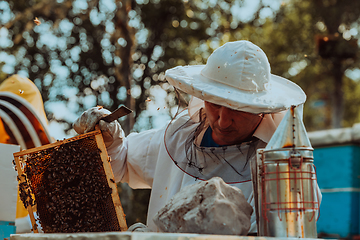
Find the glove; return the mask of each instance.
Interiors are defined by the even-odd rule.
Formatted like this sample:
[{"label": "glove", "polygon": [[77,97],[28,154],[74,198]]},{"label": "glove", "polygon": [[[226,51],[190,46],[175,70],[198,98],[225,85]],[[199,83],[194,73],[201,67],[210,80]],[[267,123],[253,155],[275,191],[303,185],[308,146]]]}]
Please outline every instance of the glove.
[{"label": "glove", "polygon": [[132,225],[128,228],[128,230],[126,231],[133,232],[150,232],[152,231],[148,228],[147,227],[147,226],[142,223],[136,223]]},{"label": "glove", "polygon": [[87,133],[88,132],[94,130],[95,126],[99,121],[102,118],[112,113],[108,110],[103,108],[97,107],[93,107],[83,112],[79,118],[73,123],[73,127],[75,131],[79,134]]},{"label": "glove", "polygon": [[83,112],[79,118],[73,123],[73,127],[75,131],[79,134],[86,133],[95,129],[95,125],[98,123],[103,136],[104,143],[107,148],[111,146],[116,140],[116,144],[121,144],[124,137],[124,133],[118,121],[113,121],[109,123],[105,121],[100,119],[112,113],[106,109],[98,107],[93,107]]}]

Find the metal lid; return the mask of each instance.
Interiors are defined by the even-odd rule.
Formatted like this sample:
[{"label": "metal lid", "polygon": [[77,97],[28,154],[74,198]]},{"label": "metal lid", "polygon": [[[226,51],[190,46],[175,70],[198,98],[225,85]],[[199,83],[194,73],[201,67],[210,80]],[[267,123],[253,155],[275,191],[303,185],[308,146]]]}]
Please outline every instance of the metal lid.
[{"label": "metal lid", "polygon": [[266,147],[265,150],[278,150],[283,148],[300,149],[313,149],[309,139],[302,119],[303,105],[297,106],[292,106],[289,111],[288,110]]}]

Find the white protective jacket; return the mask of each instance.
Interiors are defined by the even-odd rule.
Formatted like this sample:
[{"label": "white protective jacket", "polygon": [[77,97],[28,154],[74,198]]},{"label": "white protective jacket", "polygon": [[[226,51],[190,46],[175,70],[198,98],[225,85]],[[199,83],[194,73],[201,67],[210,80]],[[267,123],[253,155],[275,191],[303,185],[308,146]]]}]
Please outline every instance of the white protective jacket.
[{"label": "white protective jacket", "polygon": [[[185,144],[188,139],[189,134],[193,132],[199,124],[194,117],[190,118],[189,114],[185,114],[173,121],[167,129],[151,130],[140,133],[131,133],[128,137],[123,140],[115,140],[114,143],[107,148],[108,153],[112,160],[111,163],[116,182],[120,181],[128,183],[131,188],[152,188],[147,219],[147,225],[153,232],[158,230],[152,219],[159,210],[168,203],[171,198],[184,187],[200,181],[186,173],[176,165],[174,161],[180,161],[186,159],[185,148]],[[250,164],[245,163],[246,159],[246,154],[241,154],[237,146],[229,146],[225,152],[221,148],[200,148],[206,153],[213,151],[223,154],[225,159],[235,165],[240,165],[239,169],[242,169],[240,183],[230,184],[241,189],[248,202],[254,207],[254,201],[250,169]],[[284,114],[285,113],[277,113],[275,114],[267,114],[254,134],[259,140],[256,148],[264,148],[279,124]],[[218,176],[217,172],[221,172],[220,177],[235,173],[229,168],[223,170],[224,163],[209,160],[211,154],[205,154],[206,158],[198,161],[206,161],[208,173],[208,175]],[[255,208],[251,220],[251,228],[249,232],[257,232],[256,225]],[[201,133],[198,138],[193,141],[194,146],[198,147],[203,135]],[[241,146],[242,152],[247,151],[247,146]],[[165,131],[167,136],[166,145],[164,143],[164,137]],[[171,159],[167,151],[171,147]],[[255,153],[250,157],[250,161],[255,158]],[[180,130],[177,130],[185,124]]]}]

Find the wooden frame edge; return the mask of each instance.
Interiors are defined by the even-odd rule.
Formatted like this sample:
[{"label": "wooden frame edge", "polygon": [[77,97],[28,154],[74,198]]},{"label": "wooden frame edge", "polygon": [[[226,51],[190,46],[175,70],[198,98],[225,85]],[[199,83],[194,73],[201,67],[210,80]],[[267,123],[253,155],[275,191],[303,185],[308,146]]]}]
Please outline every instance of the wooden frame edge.
[{"label": "wooden frame edge", "polygon": [[109,159],[105,145],[101,134],[96,134],[95,137],[98,146],[101,151],[100,155],[102,160],[104,169],[109,187],[112,189],[112,197],[117,217],[119,222],[120,230],[122,232],[127,230],[127,225],[125,216],[120,199],[118,194],[117,187],[117,186],[114,180],[114,176],[109,162]]},{"label": "wooden frame edge", "polygon": [[[15,161],[18,175],[20,183],[24,183],[25,181],[28,185],[28,183],[25,177],[25,173],[22,170],[22,169],[19,158],[20,158],[18,155],[16,158],[15,156]],[[31,222],[33,228],[32,229],[34,233],[38,233],[38,231],[36,221],[34,216],[34,212],[32,207],[30,203],[26,208],[29,214],[29,215]],[[29,188],[29,189],[32,193],[31,188]],[[18,185],[20,185],[19,183]]]},{"label": "wooden frame edge", "polygon": [[34,148],[23,150],[19,152],[13,153],[14,157],[22,156],[28,154],[43,150],[54,147],[70,142],[78,140],[91,136],[96,135],[101,133],[101,131],[100,130],[96,130],[91,132],[83,134],[70,138],[59,141]]}]

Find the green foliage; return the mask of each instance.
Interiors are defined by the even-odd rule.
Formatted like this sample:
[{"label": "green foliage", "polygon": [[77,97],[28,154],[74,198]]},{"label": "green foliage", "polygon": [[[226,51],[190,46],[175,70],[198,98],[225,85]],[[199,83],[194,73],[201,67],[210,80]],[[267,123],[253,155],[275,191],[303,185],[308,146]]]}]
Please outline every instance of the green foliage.
[{"label": "green foliage", "polygon": [[[8,59],[1,63],[2,79],[8,74],[19,73],[27,76],[34,81],[41,91],[49,119],[64,123],[69,135],[72,121],[85,109],[99,104],[111,110],[123,103],[135,110],[134,121],[122,120],[126,132],[136,122],[134,130],[144,130],[152,127],[156,118],[161,115],[173,115],[178,104],[185,108],[184,102],[175,100],[175,94],[164,78],[164,72],[171,67],[188,64],[203,64],[214,49],[228,41],[247,39],[262,47],[269,57],[273,73],[290,79],[299,84],[308,95],[304,118],[309,130],[330,128],[334,117],[331,113],[337,100],[333,97],[336,92],[335,84],[333,58],[323,59],[318,55],[319,41],[325,36],[336,36],[344,47],[338,49],[335,56],[340,57],[342,51],[353,51],[357,46],[348,49],[349,39],[354,39],[358,35],[348,36],[345,41],[342,35],[357,27],[359,9],[357,1],[327,1],[295,0],[283,2],[279,8],[266,2],[254,8],[253,15],[244,18],[245,13],[239,15],[243,1],[192,1],[166,0],[160,1],[76,0],[34,1],[1,1],[5,15],[1,19],[5,35],[1,48],[2,54],[6,54]],[[357,85],[350,80],[344,82],[344,110],[344,127],[352,124],[358,120],[354,105],[356,96],[350,99],[347,95],[350,89],[347,84]],[[340,73],[358,66],[357,61],[342,60]],[[64,116],[53,110],[54,103],[60,103],[72,113]],[[162,93],[168,96],[163,103],[156,102],[156,96]],[[146,110],[152,107],[163,110],[154,113]],[[42,22],[38,27],[34,22],[35,16]],[[329,12],[338,18],[329,17]],[[267,17],[263,16],[264,11],[268,13]]]},{"label": "green foliage", "polygon": [[[230,31],[231,35],[230,39],[235,39],[240,35],[242,39],[248,39],[261,47],[268,56],[273,74],[279,75],[289,79],[300,85],[308,96],[304,111],[304,120],[308,130],[319,130],[334,127],[334,118],[342,118],[342,126],[350,126],[358,121],[356,106],[358,96],[351,93],[347,84],[358,85],[344,76],[345,69],[351,69],[358,65],[355,59],[344,59],[342,54],[349,52],[358,52],[358,44],[353,45],[352,41],[357,35],[351,36],[347,40],[341,36],[352,28],[356,30],[357,24],[350,21],[348,16],[343,22],[331,22],[325,25],[324,21],[328,16],[329,8],[333,9],[333,4],[319,6],[317,1],[292,0],[282,5],[274,19],[268,19],[258,27],[248,24],[234,31]],[[319,40],[325,36],[339,39],[336,51],[331,52],[332,57],[325,59],[319,56]],[[334,1],[339,9],[344,9],[344,13],[340,11],[336,14],[343,16],[347,14],[358,16],[357,2],[349,2],[345,4],[353,4],[354,10],[340,1]],[[337,71],[343,80],[343,87],[335,87]],[[334,26],[328,24],[337,24],[337,28],[342,29],[342,33],[338,32],[330,34],[326,28],[334,29]],[[338,92],[344,92],[344,98],[335,97]],[[337,111],[344,111],[344,117],[333,113]],[[358,20],[353,17],[352,21]],[[348,95],[352,96],[351,101]],[[344,99],[344,103],[339,104]]]}]

